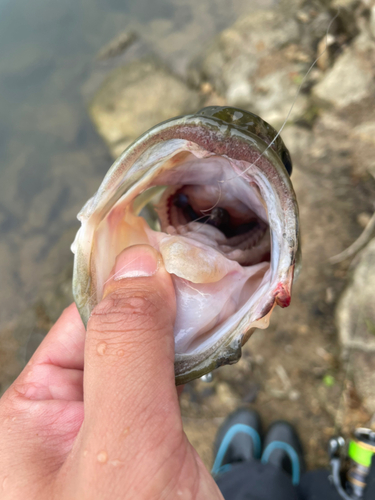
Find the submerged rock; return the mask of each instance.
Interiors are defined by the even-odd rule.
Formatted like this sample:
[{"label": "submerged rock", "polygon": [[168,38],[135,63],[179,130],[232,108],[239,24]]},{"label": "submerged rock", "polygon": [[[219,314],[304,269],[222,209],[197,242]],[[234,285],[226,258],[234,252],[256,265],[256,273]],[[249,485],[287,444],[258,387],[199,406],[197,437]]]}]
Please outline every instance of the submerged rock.
[{"label": "submerged rock", "polygon": [[97,56],[97,60],[105,60],[119,55],[124,52],[127,48],[137,40],[138,36],[136,32],[132,31],[123,32],[112,40],[104,47],[100,51]]},{"label": "submerged rock", "polygon": [[89,109],[90,114],[99,132],[103,137],[108,145],[112,155],[116,157],[132,142],[140,135],[157,123],[176,116],[196,111],[201,103],[201,95],[196,91],[188,87],[186,83],[175,75],[161,62],[150,56],[130,63],[114,70],[103,84],[93,99]]}]

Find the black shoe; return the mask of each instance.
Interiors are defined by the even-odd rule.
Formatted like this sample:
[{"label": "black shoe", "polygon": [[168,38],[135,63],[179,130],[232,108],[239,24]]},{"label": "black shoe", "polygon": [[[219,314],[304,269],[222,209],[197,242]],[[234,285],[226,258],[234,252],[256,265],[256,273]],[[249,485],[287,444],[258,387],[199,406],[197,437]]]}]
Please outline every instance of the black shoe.
[{"label": "black shoe", "polygon": [[260,418],[257,412],[248,410],[244,408],[236,411],[228,416],[218,432],[215,443],[215,459],[211,474],[216,475],[229,469],[231,464],[260,458],[261,454],[261,435],[262,435]]},{"label": "black shoe", "polygon": [[272,464],[282,469],[292,476],[292,481],[294,485],[299,484],[301,474],[305,471],[305,467],[302,444],[293,426],[287,422],[283,421],[279,421],[272,424],[268,431],[264,441],[264,450],[260,462]]}]

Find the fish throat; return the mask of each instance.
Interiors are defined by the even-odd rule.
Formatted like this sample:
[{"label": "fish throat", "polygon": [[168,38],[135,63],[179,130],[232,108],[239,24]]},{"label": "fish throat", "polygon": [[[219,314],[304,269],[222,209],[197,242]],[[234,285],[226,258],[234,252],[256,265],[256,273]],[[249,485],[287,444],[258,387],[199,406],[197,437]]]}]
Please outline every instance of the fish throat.
[{"label": "fish throat", "polygon": [[160,215],[159,219],[161,231],[171,234],[178,234],[204,242],[214,247],[229,259],[239,262],[242,266],[248,266],[263,262],[269,262],[271,258],[270,236],[268,223],[259,218],[256,213],[249,208],[242,207],[242,211],[238,211],[238,205],[244,205],[232,195],[232,203],[225,207],[225,199],[228,199],[228,195],[225,191],[226,187],[214,183],[206,187],[188,185],[175,190],[168,190],[161,203],[165,203],[166,210],[161,207],[157,210]]}]

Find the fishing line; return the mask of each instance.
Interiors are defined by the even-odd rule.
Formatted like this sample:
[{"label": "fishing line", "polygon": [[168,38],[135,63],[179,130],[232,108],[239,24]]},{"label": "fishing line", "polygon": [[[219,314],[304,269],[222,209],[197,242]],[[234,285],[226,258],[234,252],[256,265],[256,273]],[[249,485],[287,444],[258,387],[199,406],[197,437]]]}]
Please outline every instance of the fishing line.
[{"label": "fishing line", "polygon": [[[331,20],[327,28],[326,33],[326,42],[324,50],[320,53],[310,66],[308,70],[304,76],[298,88],[295,96],[292,102],[292,104],[286,117],[281,127],[274,138],[266,148],[257,159],[255,162],[250,164],[244,171],[232,178],[226,180],[229,181],[241,177],[252,167],[256,165],[260,159],[271,147],[280,135],[286,124],[290,116],[295,104],[298,97],[301,91],[302,87],[311,71],[318,61],[324,54],[328,49],[328,41],[329,31],[333,23],[340,14],[340,9],[338,9],[336,14]],[[225,182],[223,181],[217,181],[220,182]]]},{"label": "fishing line", "polygon": [[122,272],[125,269],[134,262],[138,260],[139,260],[140,256],[138,256],[126,264],[115,273],[106,280],[103,284],[104,287],[111,279],[117,280],[116,279]]},{"label": "fishing line", "polygon": [[[222,195],[222,191],[220,183],[219,182],[221,181],[216,180],[217,184],[218,182],[219,192],[219,196],[217,201],[212,207],[208,209],[203,209],[199,211],[202,213],[202,217],[198,218],[193,222],[197,222],[201,219],[208,216],[203,212],[211,212],[219,203],[221,199]],[[209,219],[208,217],[201,225],[203,226],[208,223]],[[198,230],[194,232],[199,232],[199,229],[196,229]]]},{"label": "fishing line", "polygon": [[201,213],[208,212],[212,211],[218,204],[220,201],[222,195],[222,191],[221,186],[218,180],[215,181],[218,183],[219,191],[219,198],[217,202],[210,208],[208,209],[204,209],[200,210]]}]

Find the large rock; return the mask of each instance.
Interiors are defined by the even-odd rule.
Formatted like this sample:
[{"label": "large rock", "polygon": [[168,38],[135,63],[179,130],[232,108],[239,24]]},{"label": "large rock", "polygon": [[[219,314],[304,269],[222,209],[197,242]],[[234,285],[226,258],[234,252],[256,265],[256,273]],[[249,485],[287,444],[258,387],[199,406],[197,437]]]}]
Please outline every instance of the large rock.
[{"label": "large rock", "polygon": [[[374,300],[375,280],[375,239],[373,239],[362,252],[359,263],[357,264],[350,283],[343,294],[338,306],[337,313],[337,319],[341,341],[343,346],[346,350],[354,348],[359,349],[365,352],[373,352],[375,357],[375,304]],[[374,389],[374,398],[375,396],[375,387]]]},{"label": "large rock", "polygon": [[113,157],[117,157],[131,142],[148,129],[160,122],[172,117],[197,111],[201,104],[201,97],[198,92],[190,88],[179,78],[170,72],[163,64],[153,57],[148,57],[132,62],[113,71],[94,97],[89,110],[96,127],[107,143]]},{"label": "large rock", "polygon": [[[241,18],[230,28],[222,32],[211,45],[191,66],[190,77],[195,84],[208,81],[220,95],[224,97],[229,105],[244,107],[258,114],[278,128],[287,116],[301,83],[305,84],[295,103],[291,117],[293,121],[311,122],[312,107],[307,98],[308,91],[320,77],[319,66],[310,71],[316,63],[316,58],[326,59],[325,67],[336,58],[340,47],[348,43],[359,31],[354,13],[355,6],[347,4],[337,12],[330,8],[330,2],[320,3],[312,0],[300,1],[285,0],[280,3],[279,7],[271,11],[259,10]],[[330,47],[323,58],[321,52],[326,46],[328,28],[331,39],[328,43]],[[356,49],[362,53],[363,46]],[[366,84],[370,81],[366,74]]]},{"label": "large rock", "polygon": [[[193,62],[190,71],[190,77],[194,83],[209,82],[218,93],[223,96],[229,105],[247,108],[274,124],[282,123],[287,115],[300,82],[299,74],[305,72],[310,59],[308,54],[297,44],[300,35],[298,21],[291,16],[281,17],[279,12],[260,10],[242,18],[230,28],[224,31],[199,58]],[[297,102],[298,114],[302,113],[306,103],[303,97]]]},{"label": "large rock", "polygon": [[[369,121],[364,121],[352,129],[351,135],[353,140],[353,156],[356,162],[358,172],[360,173],[366,171],[370,172],[375,179],[375,114],[374,112]],[[372,102],[372,109],[374,109],[374,102]]]},{"label": "large rock", "polygon": [[370,411],[375,412],[375,304],[374,300],[375,280],[375,239],[373,239],[362,252],[360,259],[355,269],[351,280],[340,300],[337,310],[337,322],[340,338],[344,351],[349,358],[357,389],[365,401],[366,406]]},{"label": "large rock", "polygon": [[322,80],[314,87],[314,94],[319,98],[329,102],[337,108],[343,108],[353,103],[356,103],[374,94],[375,90],[375,84],[374,80],[375,72],[375,42],[366,33],[362,33],[351,46],[350,46],[338,57],[333,66],[326,74]]}]

